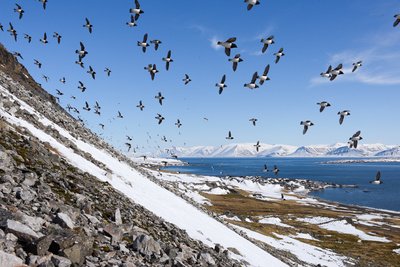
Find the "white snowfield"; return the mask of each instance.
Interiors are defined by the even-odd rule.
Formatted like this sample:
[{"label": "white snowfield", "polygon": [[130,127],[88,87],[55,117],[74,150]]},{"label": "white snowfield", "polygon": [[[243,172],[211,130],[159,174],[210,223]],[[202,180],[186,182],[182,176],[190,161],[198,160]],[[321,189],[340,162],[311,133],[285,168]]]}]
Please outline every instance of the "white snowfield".
[{"label": "white snowfield", "polygon": [[232,258],[242,259],[246,261],[252,266],[288,266],[279,260],[216,220],[199,210],[171,192],[154,183],[129,166],[115,158],[106,152],[102,151],[95,147],[72,137],[68,132],[54,124],[37,113],[24,102],[9,94],[4,88],[0,86],[0,92],[11,97],[19,102],[22,108],[42,118],[41,121],[44,125],[51,125],[60,132],[60,134],[72,141],[82,150],[91,154],[93,158],[104,163],[113,172],[112,179],[107,178],[105,171],[78,155],[74,153],[72,149],[66,147],[44,132],[36,128],[31,124],[26,121],[16,117],[12,114],[6,112],[0,107],[1,115],[5,117],[7,121],[26,128],[35,136],[44,142],[48,142],[53,148],[57,149],[64,158],[71,164],[95,176],[102,181],[108,181],[112,186],[157,215],[185,230],[193,238],[200,240],[206,244],[213,247],[217,243],[221,245],[225,248],[232,247],[237,249],[241,255],[231,254]]}]

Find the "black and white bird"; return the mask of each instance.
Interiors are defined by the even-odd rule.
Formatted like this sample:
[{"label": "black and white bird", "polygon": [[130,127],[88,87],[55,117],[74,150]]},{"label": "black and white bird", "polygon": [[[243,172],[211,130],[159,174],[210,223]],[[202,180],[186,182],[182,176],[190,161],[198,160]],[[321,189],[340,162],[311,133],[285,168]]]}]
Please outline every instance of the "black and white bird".
[{"label": "black and white bird", "polygon": [[40,69],[42,65],[38,60],[34,59],[35,63],[34,61],[35,66],[36,64]]},{"label": "black and white bird", "polygon": [[62,36],[55,32],[54,33],[53,37],[57,39],[58,44],[60,44],[60,41]]},{"label": "black and white bird", "polygon": [[273,39],[274,37],[274,35],[269,36],[267,39],[261,39],[261,41],[264,45],[262,49],[262,53],[264,53],[267,49],[269,45],[269,44],[273,44],[275,43]]},{"label": "black and white bird", "polygon": [[142,100],[140,100],[139,103],[139,105],[135,106],[141,109],[139,110],[143,111],[144,106],[145,107],[142,103]]},{"label": "black and white bird", "polygon": [[118,114],[117,118],[121,118],[122,120],[123,117],[120,111],[118,111]]},{"label": "black and white bird", "polygon": [[264,81],[270,80],[271,79],[267,76],[269,71],[270,65],[268,64],[265,69],[262,75],[256,77],[260,80],[259,84],[262,85],[263,85]]},{"label": "black and white bird", "polygon": [[376,176],[375,180],[371,181],[370,182],[370,183],[375,184],[380,184],[384,183],[380,180],[381,174],[379,170],[376,175]]},{"label": "black and white bird", "polygon": [[3,26],[0,22],[0,30],[3,31],[4,31]]},{"label": "black and white bird", "polygon": [[85,110],[90,111],[91,110],[88,103],[89,102],[85,102],[85,107],[82,108]]},{"label": "black and white bird", "polygon": [[300,125],[303,125],[304,126],[303,131],[303,136],[307,131],[309,126],[313,126],[314,125],[311,121],[307,120],[308,121],[301,121]]},{"label": "black and white bird", "polygon": [[396,18],[396,19],[393,25],[393,27],[397,26],[400,22],[400,14],[397,14],[393,16]]},{"label": "black and white bird", "polygon": [[91,25],[88,19],[89,18],[85,18],[86,22],[87,23],[83,25],[83,27],[88,28],[89,32],[92,33],[92,29],[93,25]]},{"label": "black and white bird", "polygon": [[162,100],[165,99],[162,95],[160,91],[158,94],[158,95],[155,96],[155,99],[156,97],[159,101],[160,105],[162,105]]},{"label": "black and white bird", "polygon": [[258,5],[261,3],[257,0],[245,0],[244,2],[248,3],[247,8],[247,10],[251,10],[254,5]]},{"label": "black and white bird", "polygon": [[242,62],[244,60],[240,58],[240,54],[237,54],[233,57],[235,58],[230,58],[227,60],[233,62],[233,71],[236,71],[238,64],[238,62]]},{"label": "black and white bird", "polygon": [[244,84],[244,87],[247,87],[251,89],[254,89],[260,87],[256,84],[255,83],[258,76],[257,72],[256,71],[253,75],[253,76],[250,83],[246,84]]},{"label": "black and white bird", "polygon": [[42,78],[44,78],[47,83],[49,79],[49,77],[43,74],[42,73]]},{"label": "black and white bird", "polygon": [[126,136],[128,141],[132,141],[133,140],[132,137],[131,137],[127,135]]},{"label": "black and white bird", "polygon": [[43,39],[40,39],[40,43],[41,42],[45,44],[49,43],[48,42],[47,39],[47,35],[45,31]]},{"label": "black and white bird", "polygon": [[137,40],[137,45],[143,48],[142,49],[142,50],[145,54],[146,50],[146,46],[147,47],[150,45],[147,42],[148,34],[146,33],[143,38],[143,41],[142,42],[138,41]]},{"label": "black and white bird", "polygon": [[18,7],[16,8],[14,8],[14,12],[20,13],[19,14],[19,19],[21,19],[23,15],[24,11],[25,12],[21,7],[20,5],[16,4],[14,4]]},{"label": "black and white bird", "polygon": [[235,42],[236,41],[236,37],[232,37],[228,39],[224,42],[222,42],[218,41],[217,44],[223,46],[225,49],[225,53],[227,56],[231,56],[230,55],[231,48],[237,48],[237,45],[232,42]]},{"label": "black and white bird", "polygon": [[353,133],[353,136],[348,139],[353,142],[354,149],[355,148],[357,148],[358,142],[359,141],[363,139],[360,135],[361,131],[357,131],[354,135]]},{"label": "black and white bird", "polygon": [[281,192],[281,200],[284,201],[285,199],[283,194]]},{"label": "black and white bird", "polygon": [[340,115],[339,122],[340,126],[342,124],[345,116],[349,116],[350,115],[350,111],[348,110],[342,110],[344,111],[340,111],[336,114]]},{"label": "black and white bird", "polygon": [[38,1],[43,3],[43,7],[45,11],[46,8],[46,3],[49,1],[47,0],[40,0]]},{"label": "black and white bird", "polygon": [[96,100],[96,104],[93,108],[96,110],[100,110],[101,108],[97,101]]},{"label": "black and white bird", "polygon": [[279,170],[280,171],[277,167],[278,166],[274,165],[274,169],[270,171],[276,174],[274,175],[278,175]]},{"label": "black and white bird", "polygon": [[183,80],[185,83],[185,85],[189,83],[191,80],[187,74],[185,74],[185,78]]},{"label": "black and white bird", "polygon": [[57,95],[61,95],[59,96],[63,95],[63,93],[57,89],[56,88],[57,94]]},{"label": "black and white bird", "polygon": [[357,62],[352,64],[354,66],[352,70],[353,73],[358,67],[362,66],[362,60],[361,60]]},{"label": "black and white bird", "polygon": [[229,140],[231,140],[235,138],[233,137],[232,136],[231,131],[229,131],[228,135],[229,136],[225,138]]},{"label": "black and white bird", "polygon": [[261,145],[260,144],[258,140],[257,143],[253,146],[255,146],[257,152],[258,152]]},{"label": "black and white bird", "polygon": [[104,124],[101,124],[100,122],[99,126],[104,130]]},{"label": "black and white bird", "polygon": [[14,36],[15,41],[17,41],[17,35],[16,31],[13,27],[12,23],[10,22],[9,21],[10,29],[6,31],[10,32],[10,35]]},{"label": "black and white bird", "polygon": [[82,82],[80,80],[79,83],[80,85],[77,87],[82,90],[83,93],[86,89],[86,88]]},{"label": "black and white bird", "polygon": [[82,67],[83,68],[84,68],[84,64],[81,60],[81,57],[79,57],[79,61],[75,61],[75,65],[76,64]]},{"label": "black and white bird", "polygon": [[251,121],[254,127],[255,125],[256,127],[256,123],[257,119],[256,118],[252,118],[248,120]]},{"label": "black and white bird", "polygon": [[138,1],[139,0],[135,0],[135,7],[134,9],[130,9],[130,11],[128,12],[136,14],[135,15],[135,20],[138,20],[140,14],[144,13],[144,11],[140,9],[140,5]]},{"label": "black and white bird", "polygon": [[179,119],[177,119],[177,123],[174,124],[178,126],[179,129],[181,127],[179,126],[183,126],[182,125]]},{"label": "black and white bird", "polygon": [[268,172],[268,169],[266,164],[264,164],[264,169],[261,171],[265,172]]},{"label": "black and white bird", "polygon": [[95,75],[96,73],[90,65],[89,67],[89,71],[86,72],[90,74],[91,74],[92,78],[95,79]]},{"label": "black and white bird", "polygon": [[26,34],[23,35],[25,35],[24,38],[28,40],[28,43],[30,43],[32,38],[30,35]]},{"label": "black and white bird", "polygon": [[111,73],[111,70],[106,67],[104,71],[105,72],[106,72],[109,77]]},{"label": "black and white bird", "polygon": [[332,81],[339,75],[344,74],[342,70],[341,72],[342,64],[341,62],[337,67],[330,71],[331,77],[330,76],[330,81]]},{"label": "black and white bird", "polygon": [[79,56],[80,61],[79,59],[80,62],[81,60],[81,59],[85,57],[88,53],[89,52],[85,51],[85,48],[82,42],[80,42],[80,50],[76,50],[75,53],[77,53]]},{"label": "black and white bird", "polygon": [[155,50],[158,50],[159,44],[163,43],[159,40],[155,39],[156,40],[151,40],[150,43],[154,44]]},{"label": "black and white bird", "polygon": [[277,57],[276,58],[275,63],[278,63],[280,59],[280,57],[285,55],[283,52],[283,48],[282,48],[276,53],[273,54]]},{"label": "black and white bird", "polygon": [[332,66],[330,65],[325,73],[320,73],[320,76],[323,77],[330,78],[331,76],[331,74]]},{"label": "black and white bird", "polygon": [[22,55],[18,52],[13,52],[13,55],[17,57],[20,57],[23,61],[23,59]]},{"label": "black and white bird", "polygon": [[158,125],[159,123],[160,125],[165,118],[160,114],[156,114],[159,116],[155,117],[155,118],[159,120],[158,123]]},{"label": "black and white bird", "polygon": [[173,61],[171,58],[171,50],[169,50],[167,54],[167,57],[166,58],[162,58],[162,60],[166,62],[166,68],[167,72],[169,70],[169,66],[170,62],[174,62]]},{"label": "black and white bird", "polygon": [[65,78],[65,77],[64,77],[58,81],[62,82],[64,85],[66,81]]},{"label": "black and white bird", "polygon": [[326,107],[332,106],[329,104],[331,103],[325,102],[327,101],[323,101],[316,104],[320,105],[320,112],[322,112],[325,108]]},{"label": "black and white bird", "polygon": [[221,94],[223,90],[224,87],[228,87],[227,86],[225,83],[226,75],[223,75],[223,76],[220,83],[216,83],[215,87],[216,86],[219,87],[219,94]]},{"label": "black and white bird", "polygon": [[126,143],[124,144],[128,147],[128,151],[126,152],[129,152],[131,148],[131,144],[130,143]]},{"label": "black and white bird", "polygon": [[126,22],[127,25],[131,27],[136,26],[138,25],[134,22],[134,17],[135,16],[131,15],[131,19],[130,22]]}]

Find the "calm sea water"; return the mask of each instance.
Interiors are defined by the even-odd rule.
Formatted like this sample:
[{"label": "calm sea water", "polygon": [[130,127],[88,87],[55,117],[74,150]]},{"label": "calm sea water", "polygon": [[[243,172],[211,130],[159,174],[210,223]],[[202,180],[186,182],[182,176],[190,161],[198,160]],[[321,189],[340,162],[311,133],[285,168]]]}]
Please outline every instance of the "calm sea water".
[{"label": "calm sea water", "polygon": [[[333,164],[318,164],[317,162],[343,159],[341,158],[202,158],[180,158],[180,160],[186,161],[191,165],[178,167],[181,172],[185,172],[202,175],[225,176],[228,171],[231,176],[255,175],[266,177],[273,177],[306,179],[348,185],[357,185],[357,188],[330,188],[309,194],[327,200],[362,206],[366,206],[381,209],[400,211],[400,163],[355,163]],[[277,176],[269,172],[262,172],[266,163],[270,171],[273,167],[275,164],[280,171]],[[378,185],[368,183],[375,178],[377,171],[380,171],[382,184]],[[176,166],[167,168],[172,171],[178,170]]]}]

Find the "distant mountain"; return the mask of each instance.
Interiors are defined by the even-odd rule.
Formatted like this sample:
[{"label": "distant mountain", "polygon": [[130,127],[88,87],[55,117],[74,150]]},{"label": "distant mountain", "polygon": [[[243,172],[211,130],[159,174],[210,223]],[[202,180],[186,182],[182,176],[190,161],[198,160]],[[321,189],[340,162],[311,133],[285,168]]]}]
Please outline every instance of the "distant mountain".
[{"label": "distant mountain", "polygon": [[258,153],[253,143],[236,144],[238,143],[224,146],[215,147],[211,146],[200,146],[189,148],[175,147],[157,155],[163,157],[170,157],[171,154],[180,157],[400,157],[400,146],[379,144],[362,144],[358,145],[357,149],[351,148],[345,143],[339,143],[331,145],[312,145],[299,147],[295,146],[276,144],[277,145],[261,144]]}]

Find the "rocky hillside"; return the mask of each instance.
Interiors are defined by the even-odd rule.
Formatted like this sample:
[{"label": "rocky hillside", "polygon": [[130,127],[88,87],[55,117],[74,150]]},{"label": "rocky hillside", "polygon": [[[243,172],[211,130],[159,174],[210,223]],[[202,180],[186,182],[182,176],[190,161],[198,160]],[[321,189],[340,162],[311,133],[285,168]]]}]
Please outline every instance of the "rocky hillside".
[{"label": "rocky hillside", "polygon": [[[106,182],[102,182],[92,175],[73,166],[58,151],[47,142],[42,141],[26,128],[12,124],[1,113],[0,129],[0,266],[189,266],[237,266],[244,264],[231,258],[231,251],[218,245],[211,248],[192,238],[183,230],[157,216],[131,200],[116,190]],[[32,78],[23,66],[0,43],[0,85],[7,91],[0,94],[0,106],[2,111],[29,122],[77,154],[97,166],[110,176],[112,172],[101,162],[93,158],[91,154],[83,151],[49,124],[42,123],[47,120],[65,129],[75,138],[98,147],[141,172],[143,170],[79,123],[57,104],[56,99],[41,88]],[[21,107],[19,102],[13,100],[12,96],[16,96],[38,112],[39,116]]]}]

